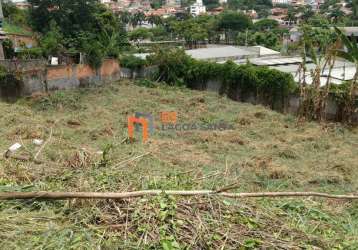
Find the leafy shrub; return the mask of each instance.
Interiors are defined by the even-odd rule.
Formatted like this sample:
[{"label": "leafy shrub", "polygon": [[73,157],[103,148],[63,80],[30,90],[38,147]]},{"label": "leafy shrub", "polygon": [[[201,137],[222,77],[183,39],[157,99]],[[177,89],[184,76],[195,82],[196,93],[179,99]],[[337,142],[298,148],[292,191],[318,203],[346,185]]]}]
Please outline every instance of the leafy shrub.
[{"label": "leafy shrub", "polygon": [[240,92],[239,98],[243,98],[248,94],[254,94],[258,98],[265,100],[265,104],[269,105],[273,108],[278,101],[283,102],[284,98],[294,91],[297,87],[293,79],[292,75],[264,67],[259,67],[248,64],[244,65],[238,65],[230,61],[224,64],[220,64],[212,62],[194,60],[190,57],[182,50],[173,49],[168,51],[160,50],[154,55],[150,56],[148,60],[153,64],[158,66],[158,79],[172,85],[185,85],[188,87],[198,89],[206,89],[206,83],[210,80],[218,80],[222,81],[223,85],[221,93],[232,97]]},{"label": "leafy shrub", "polygon": [[128,36],[131,41],[135,41],[140,40],[149,39],[153,37],[153,35],[149,29],[145,28],[137,28],[129,33]]},{"label": "leafy shrub", "polygon": [[19,58],[24,60],[37,59],[43,58],[43,52],[41,48],[24,48],[19,52],[17,53],[18,57]]},{"label": "leafy shrub", "polygon": [[185,85],[185,78],[187,75],[189,70],[195,66],[195,61],[191,58],[185,54],[184,50],[173,49],[165,50],[159,49],[155,54],[148,57],[148,61],[153,65],[157,65],[158,69],[158,75],[157,77],[158,81],[163,81],[170,85]]},{"label": "leafy shrub", "polygon": [[52,21],[50,25],[50,31],[48,32],[41,38],[40,43],[42,49],[44,54],[44,56],[57,55],[60,51],[62,47],[63,36],[62,35],[58,27],[54,21]]},{"label": "leafy shrub", "polygon": [[62,108],[66,108],[74,110],[77,110],[82,108],[81,104],[81,94],[76,91],[72,93],[68,91],[58,91],[46,96],[45,96],[40,99],[36,100],[33,104],[33,105],[36,109],[44,111],[53,109]]},{"label": "leafy shrub", "polygon": [[14,47],[13,44],[12,40],[8,39],[5,39],[3,42],[3,46],[5,58],[8,59],[12,59],[15,55]]},{"label": "leafy shrub", "polygon": [[123,55],[125,56],[121,56],[119,61],[121,66],[127,68],[134,70],[139,69],[144,66],[147,65],[147,61],[143,59],[137,57],[133,55]]},{"label": "leafy shrub", "polygon": [[140,79],[135,82],[138,86],[142,86],[150,88],[154,88],[158,87],[158,83],[155,82],[148,79]]}]

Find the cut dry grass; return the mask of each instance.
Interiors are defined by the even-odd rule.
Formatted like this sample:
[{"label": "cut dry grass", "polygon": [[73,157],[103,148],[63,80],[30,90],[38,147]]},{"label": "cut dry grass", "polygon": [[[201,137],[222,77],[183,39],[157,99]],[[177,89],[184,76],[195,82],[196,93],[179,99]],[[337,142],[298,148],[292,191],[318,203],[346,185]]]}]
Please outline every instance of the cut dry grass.
[{"label": "cut dry grass", "polygon": [[[238,103],[211,93],[168,87],[150,88],[140,87],[125,81],[98,88],[55,92],[48,96],[23,99],[14,104],[0,103],[0,148],[4,151],[16,141],[24,145],[16,154],[34,157],[40,148],[32,143],[33,138],[47,140],[52,132],[52,138],[37,157],[44,163],[38,165],[32,161],[19,161],[10,159],[0,159],[0,191],[126,191],[144,189],[217,189],[238,182],[237,192],[282,191],[310,191],[340,193],[357,193],[358,185],[358,130],[335,124],[300,123],[294,117],[275,113],[260,106]],[[232,249],[277,248],[281,249],[314,248],[358,248],[358,207],[356,202],[334,201],[317,199],[243,200],[237,201],[215,198],[174,198],[167,195],[119,202],[109,201],[62,201],[50,202],[12,201],[0,203],[0,248],[44,249],[139,249],[174,249],[178,248],[197,249]],[[177,111],[178,122],[208,124],[223,120],[233,125],[235,130],[219,131],[160,131],[159,115],[160,111]],[[131,144],[127,139],[127,118],[135,112],[148,112],[154,115],[157,128],[147,144],[143,144],[138,140]]]}]

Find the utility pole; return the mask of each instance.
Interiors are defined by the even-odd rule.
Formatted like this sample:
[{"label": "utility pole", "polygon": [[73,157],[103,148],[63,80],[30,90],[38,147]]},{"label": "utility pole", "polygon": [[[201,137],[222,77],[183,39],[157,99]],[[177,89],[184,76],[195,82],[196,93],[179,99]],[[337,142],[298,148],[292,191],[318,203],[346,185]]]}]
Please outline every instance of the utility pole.
[{"label": "utility pole", "polygon": [[245,40],[245,45],[247,48],[248,44],[248,31],[249,33],[248,29],[246,29]]},{"label": "utility pole", "polygon": [[3,41],[6,37],[5,32],[3,30],[3,25],[4,19],[2,7],[2,0],[0,0],[0,60],[4,60],[5,58],[3,46]]}]

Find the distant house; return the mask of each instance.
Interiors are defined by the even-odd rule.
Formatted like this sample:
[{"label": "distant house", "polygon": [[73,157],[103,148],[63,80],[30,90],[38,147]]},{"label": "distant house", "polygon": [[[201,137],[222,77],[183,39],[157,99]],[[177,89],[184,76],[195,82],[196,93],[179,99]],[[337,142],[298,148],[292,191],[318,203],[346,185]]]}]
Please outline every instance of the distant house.
[{"label": "distant house", "polygon": [[196,2],[192,5],[190,7],[190,11],[191,15],[195,16],[199,16],[200,15],[206,13],[206,8],[204,4],[203,6],[203,1],[201,0],[196,0]]},{"label": "distant house", "polygon": [[258,16],[257,12],[253,9],[251,10],[247,10],[243,11],[243,13],[252,19],[256,19]]},{"label": "distant house", "polygon": [[178,8],[174,7],[166,6],[168,7],[164,7],[154,10],[152,10],[145,12],[145,14],[147,17],[150,16],[160,16],[164,18],[168,18],[167,17],[176,15],[178,12],[179,11]]},{"label": "distant house", "polygon": [[38,44],[37,40],[34,36],[30,35],[19,34],[11,33],[6,33],[7,37],[12,41],[14,49],[17,50],[24,47],[28,48],[32,48],[37,46]]},{"label": "distant house", "polygon": [[325,0],[306,0],[306,4],[310,5],[312,8],[312,9],[316,11],[319,10],[320,7],[323,3],[324,5]]},{"label": "distant house", "polygon": [[15,5],[17,8],[24,10],[29,9],[31,6],[31,4],[26,2],[16,2]]},{"label": "distant house", "polygon": [[223,12],[224,10],[224,8],[222,7],[218,7],[213,9],[209,11],[208,10],[208,14],[213,15],[217,15]]},{"label": "distant house", "polygon": [[292,1],[290,0],[272,0],[272,3],[274,6],[280,4],[290,5]]},{"label": "distant house", "polygon": [[271,11],[272,15],[277,16],[287,15],[288,13],[288,9],[282,8],[275,8],[271,9]]}]

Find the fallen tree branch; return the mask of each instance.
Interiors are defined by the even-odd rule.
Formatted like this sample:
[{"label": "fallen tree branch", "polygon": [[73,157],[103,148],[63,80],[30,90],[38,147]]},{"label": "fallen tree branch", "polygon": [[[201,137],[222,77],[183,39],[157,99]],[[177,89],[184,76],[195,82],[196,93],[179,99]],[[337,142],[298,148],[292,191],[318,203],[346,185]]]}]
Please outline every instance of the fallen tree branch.
[{"label": "fallen tree branch", "polygon": [[269,192],[247,193],[229,193],[225,192],[217,193],[217,191],[209,190],[194,190],[190,191],[172,190],[146,190],[142,191],[138,191],[117,193],[82,192],[12,192],[0,192],[0,200],[30,199],[58,199],[60,200],[71,199],[122,199],[149,196],[154,196],[162,194],[181,196],[205,196],[212,195],[230,198],[256,198],[265,197],[269,198],[282,197],[319,197],[333,199],[346,199],[351,200],[358,199],[358,195],[337,195],[325,193],[309,192]]},{"label": "fallen tree branch", "polygon": [[144,154],[128,159],[127,159],[115,165],[114,168],[119,168],[117,167],[123,168],[123,165],[130,163],[134,161],[150,154],[150,152]]}]

